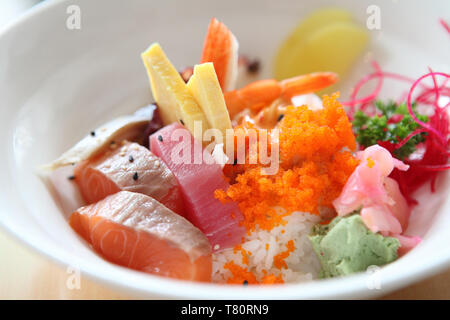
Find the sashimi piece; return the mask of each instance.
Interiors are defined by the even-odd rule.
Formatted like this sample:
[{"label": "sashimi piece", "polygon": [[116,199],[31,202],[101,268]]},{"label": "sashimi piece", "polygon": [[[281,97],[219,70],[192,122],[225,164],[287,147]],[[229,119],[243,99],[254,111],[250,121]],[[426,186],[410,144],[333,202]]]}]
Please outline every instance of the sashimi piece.
[{"label": "sashimi piece", "polygon": [[167,207],[177,213],[183,215],[183,203],[176,178],[163,162],[156,156],[146,148],[136,143],[132,143],[124,141],[124,143],[95,158],[84,161],[75,167],[74,173],[75,181],[79,187],[83,197],[88,204],[94,203],[110,195],[123,190],[141,193],[152,197],[162,203]]},{"label": "sashimi piece", "polygon": [[174,123],[154,133],[150,138],[151,150],[164,161],[177,178],[184,199],[186,218],[206,234],[215,251],[234,246],[239,243],[246,230],[239,224],[243,217],[236,203],[232,202],[223,204],[213,196],[216,189],[228,190],[229,184],[225,181],[220,164],[219,166],[208,152],[202,151],[202,147],[182,125]]},{"label": "sashimi piece", "polygon": [[215,71],[221,87],[223,91],[235,90],[238,70],[238,41],[228,28],[222,23],[215,18],[212,18],[209,25],[202,52],[201,63],[210,62],[214,64]]},{"label": "sashimi piece", "polygon": [[174,213],[154,199],[142,194],[125,191],[121,191],[95,204],[82,207],[72,214],[69,221],[72,228],[82,237],[92,245],[93,249],[110,262],[137,270],[153,274],[185,280],[210,281],[212,268],[211,247],[205,235],[184,218]]},{"label": "sashimi piece", "polygon": [[112,141],[120,141],[124,140],[139,141],[146,137],[144,133],[145,129],[153,118],[156,106],[152,104],[139,109],[133,114],[120,117],[104,124],[86,136],[74,146],[57,159],[48,164],[41,166],[41,174],[50,172],[64,166],[76,164],[82,161],[102,153],[109,146]]}]

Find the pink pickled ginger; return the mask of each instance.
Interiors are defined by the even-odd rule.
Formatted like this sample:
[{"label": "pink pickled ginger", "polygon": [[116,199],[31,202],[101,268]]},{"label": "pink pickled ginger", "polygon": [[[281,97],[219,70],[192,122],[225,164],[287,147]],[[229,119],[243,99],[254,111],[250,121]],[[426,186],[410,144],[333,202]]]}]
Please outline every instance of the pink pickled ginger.
[{"label": "pink pickled ginger", "polygon": [[349,178],[339,197],[332,202],[339,216],[344,216],[356,210],[361,210],[360,214],[365,224],[371,231],[401,238],[402,248],[398,253],[404,253],[416,245],[420,241],[415,237],[411,238],[403,235],[399,236],[407,229],[410,213],[410,209],[405,199],[401,193],[397,182],[388,177],[394,168],[404,171],[408,170],[409,166],[397,159],[393,158],[390,152],[384,148],[378,145],[373,145],[358,153],[357,157],[362,161]]}]

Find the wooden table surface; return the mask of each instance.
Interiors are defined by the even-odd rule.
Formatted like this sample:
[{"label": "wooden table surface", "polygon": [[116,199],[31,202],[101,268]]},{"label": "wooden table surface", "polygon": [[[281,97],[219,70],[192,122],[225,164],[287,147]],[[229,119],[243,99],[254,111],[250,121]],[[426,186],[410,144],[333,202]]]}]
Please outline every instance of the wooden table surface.
[{"label": "wooden table surface", "polygon": [[[67,285],[70,274],[65,270],[20,244],[4,233],[0,231],[0,299],[127,299],[128,297],[81,277],[79,289],[72,289]],[[450,299],[450,270],[443,273],[383,297],[383,299]]]}]

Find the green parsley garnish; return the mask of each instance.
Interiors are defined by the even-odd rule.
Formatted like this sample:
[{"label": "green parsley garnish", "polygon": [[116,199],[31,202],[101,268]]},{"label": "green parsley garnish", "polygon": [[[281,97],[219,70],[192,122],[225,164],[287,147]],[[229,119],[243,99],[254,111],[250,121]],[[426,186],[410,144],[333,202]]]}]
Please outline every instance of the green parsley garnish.
[{"label": "green parsley garnish", "polygon": [[[399,105],[393,101],[384,102],[377,100],[374,105],[379,112],[378,115],[369,116],[359,110],[355,114],[353,122],[353,128],[356,135],[356,139],[360,145],[367,147],[376,144],[380,141],[386,141],[393,144],[397,144],[421,126],[416,123],[409,113],[405,102]],[[426,137],[426,133],[421,133],[414,136],[401,147],[393,151],[395,157],[402,160],[408,157],[415,151],[418,144],[424,142]],[[429,118],[416,112],[416,104],[414,103],[412,107],[419,120],[426,123]],[[393,123],[388,123],[392,117],[398,117],[402,119]]]}]

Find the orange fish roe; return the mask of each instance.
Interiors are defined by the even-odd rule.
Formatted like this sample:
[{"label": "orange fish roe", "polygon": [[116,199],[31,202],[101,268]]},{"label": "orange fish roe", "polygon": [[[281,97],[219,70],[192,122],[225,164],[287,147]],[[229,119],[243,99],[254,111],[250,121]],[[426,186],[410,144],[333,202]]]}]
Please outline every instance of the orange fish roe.
[{"label": "orange fish roe", "polygon": [[251,252],[248,252],[244,249],[243,249],[241,245],[236,245],[233,250],[234,252],[235,253],[240,252],[242,256],[242,263],[246,265],[250,264],[249,263],[249,258],[248,258],[251,254]]},{"label": "orange fish roe", "polygon": [[[264,230],[270,230],[277,225],[284,225],[283,217],[294,211],[300,211],[319,214],[319,207],[332,207],[332,202],[340,193],[348,178],[359,163],[348,150],[353,150],[357,147],[351,125],[344,110],[337,100],[339,94],[335,94],[330,97],[324,95],[323,102],[324,109],[316,111],[309,110],[306,106],[298,107],[288,107],[285,115],[278,127],[280,131],[279,140],[281,165],[276,175],[261,175],[261,165],[255,165],[247,168],[235,178],[235,182],[226,190],[217,190],[214,196],[223,202],[230,200],[236,201],[244,215],[243,224],[249,232],[254,231],[257,225]],[[273,206],[280,206],[286,209],[286,213],[281,215],[274,210]]]},{"label": "orange fish roe", "polygon": [[295,245],[293,240],[289,240],[287,244],[286,243],[287,250],[282,252],[279,254],[274,256],[274,266],[279,269],[285,268],[286,269],[287,269],[287,265],[284,259],[286,259],[290,254],[292,252],[295,250]]},{"label": "orange fish roe", "polygon": [[323,96],[323,109],[313,111],[304,106],[297,107],[289,106],[283,119],[280,126],[280,135],[279,140],[281,157],[284,167],[297,163],[304,160],[323,161],[330,161],[335,154],[339,152],[345,147],[351,150],[356,149],[356,141],[352,130],[352,126],[343,108],[337,100],[340,94],[336,93],[331,96]]},{"label": "orange fish roe", "polygon": [[[244,216],[243,223],[249,234],[257,228],[270,231],[274,227],[287,224],[283,218],[295,211],[309,212],[318,215],[321,208],[332,208],[332,201],[338,197],[343,187],[359,162],[351,153],[357,147],[351,125],[343,108],[336,99],[339,95],[323,96],[323,109],[315,111],[310,110],[305,106],[287,108],[283,118],[278,124],[279,134],[280,168],[275,175],[263,175],[261,171],[262,164],[248,164],[226,165],[223,172],[230,180],[229,190],[215,190],[215,197],[224,203],[231,200],[237,202]],[[229,261],[224,267],[232,272],[232,276],[227,282],[242,284],[245,279],[249,283],[258,283],[257,278],[252,272]],[[274,256],[274,266],[280,270],[287,267],[285,260],[295,249],[294,241],[290,240],[286,245],[287,250]],[[281,274],[277,276],[265,272],[260,283],[283,283]],[[243,257],[242,263],[248,265],[248,253],[237,245],[235,253],[240,251]],[[247,134],[245,130],[240,134],[245,136],[246,150],[249,148]],[[274,207],[284,207],[284,213],[277,212]],[[250,123],[239,128],[253,127]],[[256,144],[259,149],[259,135]],[[266,250],[270,249],[266,244]]]},{"label": "orange fish roe", "polygon": [[263,284],[280,284],[284,283],[283,279],[281,274],[277,276],[271,274],[269,275],[264,275],[266,276],[262,277],[261,282]]},{"label": "orange fish roe", "polygon": [[266,274],[261,278],[261,281],[258,281],[255,275],[250,271],[248,269],[235,264],[233,261],[225,263],[224,268],[229,270],[232,274],[232,276],[226,280],[228,284],[240,284],[242,285],[245,281],[249,284],[269,284],[284,283],[281,275],[276,276],[272,274],[267,274],[267,272],[263,272]]},{"label": "orange fish roe", "polygon": [[245,280],[246,281],[250,284],[257,284],[259,283],[256,278],[255,275],[246,268],[241,267],[237,265],[232,261],[225,263],[224,268],[229,270],[232,274],[232,277],[231,277],[227,279],[227,283],[232,284],[243,284]]}]

